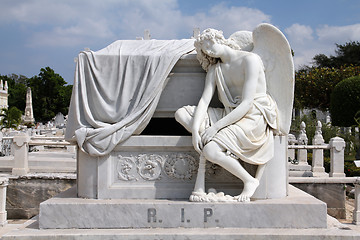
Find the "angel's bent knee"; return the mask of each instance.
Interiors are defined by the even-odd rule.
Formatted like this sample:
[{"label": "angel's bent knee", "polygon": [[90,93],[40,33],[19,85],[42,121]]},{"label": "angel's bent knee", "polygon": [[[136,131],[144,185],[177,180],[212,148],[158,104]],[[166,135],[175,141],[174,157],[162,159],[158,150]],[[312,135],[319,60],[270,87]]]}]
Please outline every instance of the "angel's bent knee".
[{"label": "angel's bent knee", "polygon": [[192,117],[188,111],[185,107],[183,107],[179,109],[175,112],[175,118],[177,122],[178,122],[190,132],[191,132],[192,118]]},{"label": "angel's bent knee", "polygon": [[216,142],[210,141],[209,143],[205,145],[202,152],[206,159],[214,163],[217,163],[219,153],[220,155],[221,153],[221,149]]},{"label": "angel's bent knee", "polygon": [[180,123],[184,122],[186,118],[186,114],[187,116],[188,114],[185,108],[183,107],[181,108],[179,108],[175,113],[175,117],[176,121],[178,121]]}]

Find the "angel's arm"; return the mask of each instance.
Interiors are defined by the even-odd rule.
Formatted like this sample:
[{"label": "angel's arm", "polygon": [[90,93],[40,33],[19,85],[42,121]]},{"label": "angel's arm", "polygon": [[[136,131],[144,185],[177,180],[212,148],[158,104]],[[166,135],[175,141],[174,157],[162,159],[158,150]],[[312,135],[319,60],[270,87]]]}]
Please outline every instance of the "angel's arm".
[{"label": "angel's arm", "polygon": [[204,120],[206,115],[207,110],[216,88],[215,82],[214,75],[215,66],[213,65],[208,71],[206,77],[204,90],[201,99],[200,99],[195,111],[192,128],[193,144],[196,151],[200,152],[203,146],[203,144],[201,141],[199,130],[200,130],[200,126]]},{"label": "angel's arm", "polygon": [[253,103],[258,83],[259,76],[261,67],[258,57],[254,55],[250,55],[244,59],[243,65],[245,73],[245,79],[242,91],[242,100],[240,104],[232,111],[224,117],[218,121],[212,126],[206,130],[202,137],[204,144],[210,141],[212,138],[219,130],[236,122],[243,118],[250,109]]}]

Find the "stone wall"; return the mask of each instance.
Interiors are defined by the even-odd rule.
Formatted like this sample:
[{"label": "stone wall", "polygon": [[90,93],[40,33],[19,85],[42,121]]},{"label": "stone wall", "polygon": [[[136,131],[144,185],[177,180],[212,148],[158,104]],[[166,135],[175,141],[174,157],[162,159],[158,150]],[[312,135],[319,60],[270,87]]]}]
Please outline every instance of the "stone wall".
[{"label": "stone wall", "polygon": [[292,185],[306,192],[323,201],[327,204],[327,208],[328,214],[336,218],[345,219],[346,217],[346,211],[345,207],[346,195],[345,187],[346,187],[344,183],[292,183]]},{"label": "stone wall", "polygon": [[44,201],[70,188],[76,184],[76,174],[50,174],[42,175],[36,174],[38,175],[32,175],[17,177],[14,176],[9,178],[9,184],[7,188],[7,196],[6,207],[8,219],[28,219],[39,214],[39,204]]}]

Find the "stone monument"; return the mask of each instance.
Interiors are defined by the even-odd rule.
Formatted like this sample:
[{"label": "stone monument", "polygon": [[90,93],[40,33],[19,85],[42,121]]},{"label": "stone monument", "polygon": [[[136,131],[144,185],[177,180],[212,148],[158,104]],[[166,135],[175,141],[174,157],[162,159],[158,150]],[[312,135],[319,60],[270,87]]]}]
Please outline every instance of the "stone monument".
[{"label": "stone monument", "polygon": [[[68,140],[77,142],[81,150],[78,155],[78,196],[90,198],[134,198],[188,199],[192,192],[196,177],[203,179],[207,168],[207,188],[222,192],[226,195],[238,195],[243,188],[244,183],[215,163],[208,163],[206,167],[199,159],[199,149],[194,147],[190,136],[152,136],[141,135],[147,124],[160,118],[169,120],[174,119],[175,112],[184,105],[197,105],[201,97],[207,74],[196,58],[195,52],[181,56],[194,50],[194,39],[167,41],[152,40],[116,42],[108,47],[97,52],[86,51],[80,54],[73,93],[75,97],[71,102],[66,136]],[[259,152],[256,156],[261,166],[272,158],[265,169],[259,169],[255,185],[261,184],[252,188],[241,201],[249,201],[251,196],[255,199],[282,198],[287,195],[287,177],[286,136],[290,123],[294,84],[293,77],[293,66],[290,47],[282,33],[270,25],[262,24],[254,32],[254,44],[251,32],[236,32],[231,38],[237,52],[256,58],[256,66],[261,65],[262,92],[252,94],[259,100],[253,105],[268,104],[261,111],[273,126],[269,127],[269,122],[264,123],[260,134],[266,134],[264,148],[252,152]],[[166,58],[156,59],[154,53],[146,52],[149,43],[155,49],[155,43],[169,45],[174,53],[181,48],[187,49],[177,56],[177,61],[167,56],[171,53],[167,49]],[[218,88],[219,98],[215,97],[211,103],[212,110],[223,106],[224,90]],[[122,50],[125,56],[118,58],[115,54],[120,45],[123,49],[125,44],[138,50],[143,56],[139,57],[137,52]],[[106,56],[113,65],[100,66],[102,71],[84,71],[92,68],[102,60]],[[125,61],[127,74],[117,72],[108,74]],[[250,174],[256,174],[256,166],[250,166],[248,161],[245,167]],[[145,60],[140,58],[145,58],[147,63],[151,61],[156,63],[157,68],[145,66]],[[167,58],[171,65],[165,67],[159,63]],[[259,96],[265,96],[268,89],[273,96],[267,95],[265,103]],[[126,76],[142,80],[137,82],[126,80]],[[265,84],[265,74],[271,79],[272,84]],[[109,77],[115,78],[102,82],[98,80]],[[176,115],[178,120],[184,125],[180,117],[179,110]],[[272,127],[279,133],[274,137]],[[240,102],[242,97],[237,96],[235,101]],[[86,93],[95,93],[89,98]],[[201,174],[196,174],[200,165]],[[137,61],[137,65],[126,64]],[[263,61],[267,70],[262,69]],[[139,72],[139,66],[144,66]],[[282,123],[277,125],[277,119]],[[177,191],[172,190],[177,185]],[[143,72],[151,69],[150,73]],[[124,80],[118,81],[119,76]],[[242,42],[244,37],[248,41]]]},{"label": "stone monument", "polygon": [[8,108],[8,85],[6,80],[4,84],[2,79],[1,81],[0,79],[0,109],[4,108]]},{"label": "stone monument", "polygon": [[[77,187],[40,204],[39,225],[41,236],[55,237],[65,235],[85,239],[128,239],[129,234],[135,239],[149,239],[150,235],[160,239],[208,239],[209,230],[213,239],[251,239],[254,234],[279,236],[288,229],[297,237],[302,234],[293,230],[316,229],[316,234],[323,235],[327,225],[326,204],[287,184],[287,135],[290,125],[294,83],[294,71],[290,47],[284,35],[272,25],[262,23],[252,32],[237,32],[226,40],[219,31],[207,30],[194,39],[176,40],[150,40],[118,41],[101,50],[95,52],[87,50],[79,54],[75,74],[73,93],[67,123],[66,139],[77,143]],[[181,125],[191,132],[184,131]],[[61,230],[53,232],[56,227]]]},{"label": "stone monument", "polygon": [[[281,135],[287,135],[289,131],[292,107],[294,86],[293,65],[290,47],[282,33],[272,26],[264,24],[256,28],[253,33],[245,31],[235,32],[229,39],[225,39],[221,31],[210,29],[205,30],[198,38],[195,43],[198,59],[207,73],[204,91],[197,106],[186,106],[178,110],[175,115],[177,120],[192,133],[192,141],[195,149],[200,155],[199,169],[195,188],[190,198],[193,201],[217,201],[216,195],[211,197],[205,193],[205,163],[206,159],[221,166],[244,182],[244,187],[241,194],[235,197],[230,197],[226,200],[250,201],[258,186],[268,161],[274,157],[274,133]],[[219,109],[208,106],[217,88],[218,96],[224,107]],[[240,160],[258,166],[254,177],[244,169],[240,162]]]},{"label": "stone monument", "polygon": [[29,87],[27,88],[26,99],[26,105],[25,110],[24,123],[29,124],[34,124],[35,122],[34,116],[33,113],[32,101],[32,97],[31,88]]},{"label": "stone monument", "polygon": [[[68,218],[67,211],[58,209],[58,200],[44,202],[40,208],[40,228],[50,228],[61,226],[65,228],[140,227],[226,227],[243,226],[280,227],[286,220],[285,214],[274,226],[268,221],[258,221],[254,226],[240,220],[234,225],[226,216],[232,211],[238,211],[241,216],[242,207],[250,209],[249,215],[256,215],[259,207],[255,205],[223,205],[225,201],[246,202],[252,200],[275,201],[286,201],[278,206],[279,210],[288,208],[297,213],[297,209],[285,199],[288,193],[287,182],[287,135],[290,125],[294,84],[293,65],[290,46],[282,33],[270,24],[261,24],[252,32],[243,31],[234,33],[227,41],[219,31],[207,30],[195,39],[162,41],[154,40],[118,41],[99,51],[85,51],[80,54],[77,63],[72,100],[70,106],[66,136],[69,141],[76,141],[78,145],[77,197],[97,200],[93,206],[79,198],[73,206],[67,205],[69,213],[78,212],[78,204],[89,209],[89,213],[103,207],[108,220],[120,212],[101,202],[111,198],[120,209],[137,209],[145,214],[147,221],[134,223],[141,220],[123,216],[128,220],[114,221],[104,220],[101,226],[84,217],[80,225]],[[240,129],[224,133],[234,145],[245,144],[245,151],[236,147],[227,149],[221,145],[208,147],[209,153],[204,151],[215,138],[221,141],[225,138],[216,135],[237,121]],[[170,136],[155,132],[150,135],[140,134],[158,120],[162,125],[170,124]],[[200,134],[171,134],[172,128],[179,126],[175,119],[193,133],[200,130]],[[211,158],[213,154],[224,156],[232,161],[229,166]],[[326,216],[325,205],[315,204],[322,217]],[[193,201],[212,202],[201,206],[190,204],[189,197]],[[309,221],[304,220],[290,226],[307,227]],[[177,216],[180,210],[181,221],[169,221]],[[57,212],[56,221],[51,221],[52,212]],[[197,211],[205,212],[189,217],[189,213]],[[319,221],[315,227],[324,226],[324,222]],[[211,207],[214,201],[219,203],[215,208]],[[194,113],[195,105],[201,113]],[[212,153],[215,148],[220,152]],[[209,119],[204,125],[203,119]]]}]

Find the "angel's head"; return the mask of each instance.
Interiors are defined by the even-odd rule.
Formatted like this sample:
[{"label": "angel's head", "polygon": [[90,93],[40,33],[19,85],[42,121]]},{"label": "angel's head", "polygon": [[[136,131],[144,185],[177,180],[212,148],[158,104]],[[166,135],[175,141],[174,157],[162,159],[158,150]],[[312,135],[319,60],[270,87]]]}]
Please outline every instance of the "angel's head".
[{"label": "angel's head", "polygon": [[202,49],[203,44],[207,41],[211,41],[211,42],[225,45],[231,48],[236,50],[240,50],[240,47],[231,39],[225,39],[223,35],[222,31],[217,30],[209,28],[209,29],[204,30],[197,38],[194,44],[195,47],[197,52],[197,58],[199,61],[202,67],[205,71],[207,71],[211,65],[216,64],[219,60],[220,62],[220,58],[216,58],[212,57],[205,53]]}]

